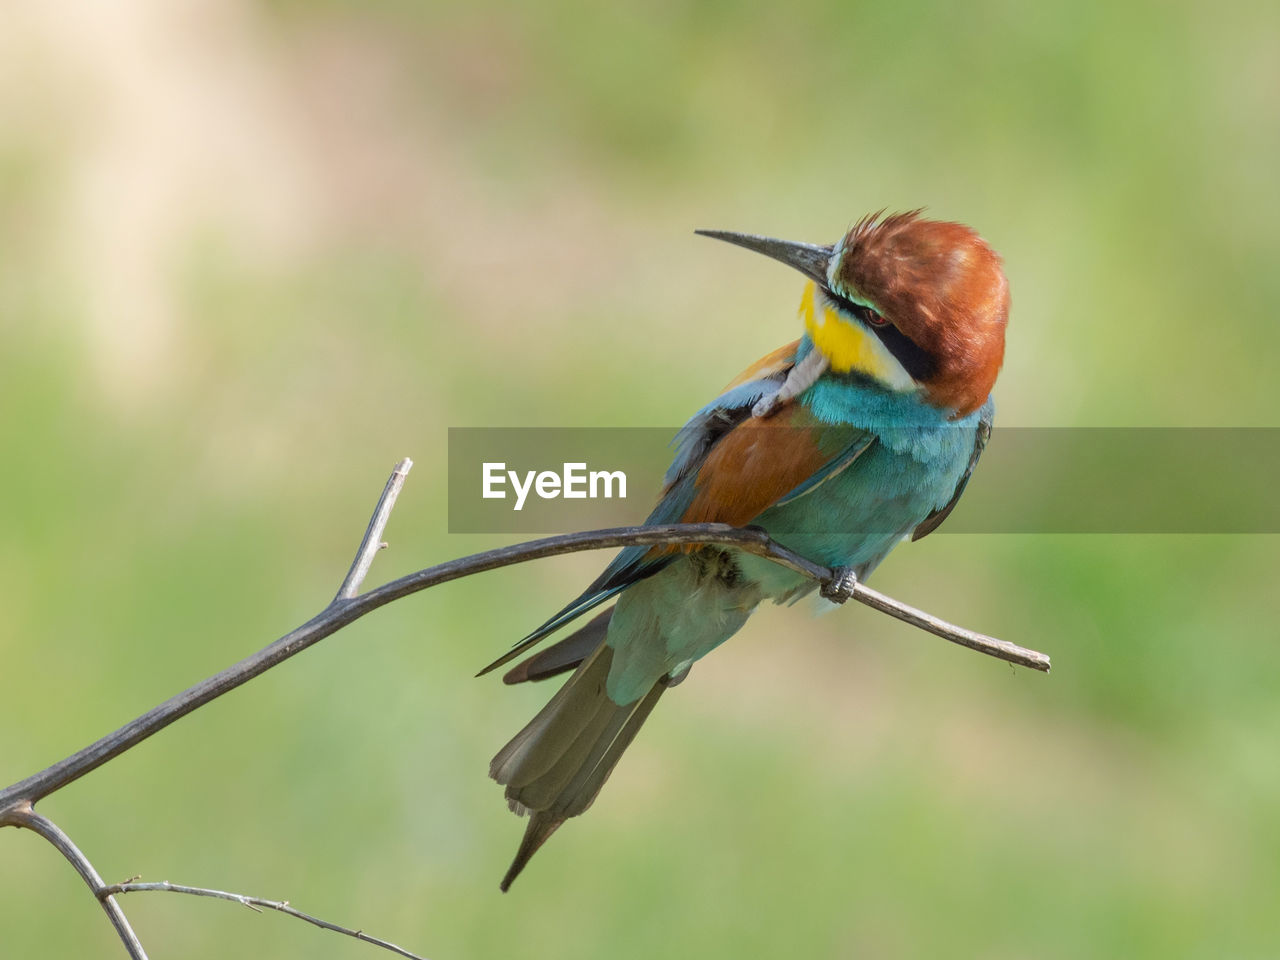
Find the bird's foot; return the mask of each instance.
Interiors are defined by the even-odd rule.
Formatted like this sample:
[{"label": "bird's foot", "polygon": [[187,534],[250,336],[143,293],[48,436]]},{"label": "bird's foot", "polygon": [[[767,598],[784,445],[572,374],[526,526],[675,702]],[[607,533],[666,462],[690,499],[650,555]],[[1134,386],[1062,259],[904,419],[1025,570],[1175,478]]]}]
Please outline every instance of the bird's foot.
[{"label": "bird's foot", "polygon": [[759,399],[752,409],[752,416],[761,419],[769,417],[788,402],[797,397],[816,383],[828,368],[829,362],[824,354],[814,348],[800,361],[791,368],[784,380],[776,391]]},{"label": "bird's foot", "polygon": [[751,413],[752,417],[762,419],[767,418],[777,411],[786,401],[780,397],[781,390],[769,394],[759,399],[753,407]]},{"label": "bird's foot", "polygon": [[832,577],[821,585],[820,592],[822,597],[833,603],[842,604],[853,596],[858,582],[856,575],[851,567],[838,567],[832,569]]}]

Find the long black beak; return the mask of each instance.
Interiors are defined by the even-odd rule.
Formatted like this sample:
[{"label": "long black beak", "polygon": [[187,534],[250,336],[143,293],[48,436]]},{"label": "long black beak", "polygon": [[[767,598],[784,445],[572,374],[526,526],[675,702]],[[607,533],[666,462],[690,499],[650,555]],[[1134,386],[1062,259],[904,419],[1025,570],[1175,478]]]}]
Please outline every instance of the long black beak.
[{"label": "long black beak", "polygon": [[833,251],[833,247],[777,239],[762,236],[717,230],[695,230],[697,234],[721,240],[765,255],[792,267],[825,287],[828,283],[827,270]]}]

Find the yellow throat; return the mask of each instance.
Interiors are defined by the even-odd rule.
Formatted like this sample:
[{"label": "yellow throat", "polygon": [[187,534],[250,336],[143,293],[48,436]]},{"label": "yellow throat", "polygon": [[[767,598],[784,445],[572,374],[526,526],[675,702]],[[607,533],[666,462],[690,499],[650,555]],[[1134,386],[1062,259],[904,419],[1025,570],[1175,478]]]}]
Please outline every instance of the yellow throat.
[{"label": "yellow throat", "polygon": [[838,373],[859,372],[872,378],[895,390],[913,389],[916,385],[899,362],[876,336],[865,328],[862,323],[850,317],[846,317],[823,297],[820,304],[816,284],[810,280],[805,286],[800,305],[799,314],[814,345],[828,360],[831,369]]}]

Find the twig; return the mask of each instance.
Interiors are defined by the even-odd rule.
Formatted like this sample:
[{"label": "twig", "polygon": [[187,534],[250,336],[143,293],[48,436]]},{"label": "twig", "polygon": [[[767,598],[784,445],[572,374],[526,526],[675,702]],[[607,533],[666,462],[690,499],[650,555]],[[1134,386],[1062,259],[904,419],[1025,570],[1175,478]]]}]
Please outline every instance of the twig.
[{"label": "twig", "polygon": [[823,581],[822,595],[840,604],[850,598],[916,627],[967,648],[1019,665],[1047,673],[1052,665],[1048,655],[955,625],[896,600],[858,582],[846,568],[837,568],[830,571],[832,579]]},{"label": "twig", "polygon": [[158,891],[221,899],[236,902],[257,912],[266,909],[277,911],[327,930],[342,934],[382,948],[412,960],[425,960],[427,959],[388,941],[312,916],[293,907],[286,901],[275,901],[224,891],[163,882],[139,882],[128,881],[103,887],[101,893],[108,896],[129,893]]},{"label": "twig", "polygon": [[132,960],[147,960],[147,955],[121,908],[92,864],[65,832],[49,819],[38,813],[27,803],[11,807],[0,813],[0,826],[9,825],[30,829],[52,844],[77,871],[98,900],[117,932]]},{"label": "twig", "polygon": [[335,598],[335,602],[356,597],[378,551],[385,546],[381,539],[400,491],[413,464],[411,459],[405,457],[396,467],[387,482],[353,562]]}]

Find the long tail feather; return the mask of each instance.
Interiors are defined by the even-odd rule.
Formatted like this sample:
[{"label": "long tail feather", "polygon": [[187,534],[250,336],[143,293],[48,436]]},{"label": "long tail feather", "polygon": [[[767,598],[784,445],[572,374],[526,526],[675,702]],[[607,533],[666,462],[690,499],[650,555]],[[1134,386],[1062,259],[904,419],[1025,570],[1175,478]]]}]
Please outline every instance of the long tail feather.
[{"label": "long tail feather", "polygon": [[505,893],[540,847],[564,821],[548,817],[542,814],[534,814],[530,819],[523,838],[513,861],[500,883],[500,890]]},{"label": "long tail feather", "polygon": [[[507,787],[506,796],[512,809],[531,818],[513,862],[500,887],[506,891],[537,850],[564,821],[587,810],[666,687],[659,681],[643,696],[628,704],[617,704],[609,698],[605,687],[614,652],[603,643],[603,626],[600,641],[549,703],[493,758],[489,775]],[[596,625],[594,620],[582,633]]]}]

